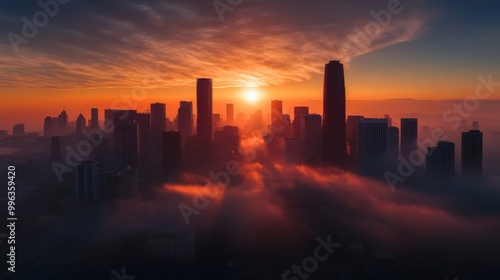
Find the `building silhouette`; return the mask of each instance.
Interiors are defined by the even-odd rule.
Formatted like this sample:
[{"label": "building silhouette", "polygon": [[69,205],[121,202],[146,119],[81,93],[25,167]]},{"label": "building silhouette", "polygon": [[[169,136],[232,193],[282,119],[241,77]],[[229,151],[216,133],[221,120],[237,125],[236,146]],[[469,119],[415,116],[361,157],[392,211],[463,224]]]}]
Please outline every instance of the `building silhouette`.
[{"label": "building silhouette", "polygon": [[178,128],[181,134],[181,146],[183,151],[185,150],[186,146],[186,139],[193,134],[193,109],[192,102],[184,101],[180,101],[180,106],[178,110]]},{"label": "building silhouette", "polygon": [[300,143],[300,139],[295,137],[289,137],[291,138],[287,138],[283,141],[285,142],[284,155],[284,161],[287,163],[299,164],[300,162],[300,156],[301,150]]},{"label": "building silhouette", "polygon": [[99,129],[99,125],[98,110],[97,108],[92,108],[91,111],[90,128],[91,129]]},{"label": "building silhouette", "polygon": [[321,158],[323,148],[322,141],[322,119],[320,115],[314,114],[310,114],[302,116],[301,121],[301,134],[302,138],[300,139],[301,145],[301,160],[303,163],[310,164],[318,163]]},{"label": "building silhouette", "polygon": [[123,125],[120,130],[121,134],[120,136],[121,140],[121,156],[122,166],[138,167],[139,161],[139,143],[138,126],[136,122]]},{"label": "building silhouette", "polygon": [[233,125],[234,121],[234,104],[226,104],[226,121],[228,125]]},{"label": "building silhouette", "polygon": [[67,135],[68,133],[68,116],[65,110],[63,108],[63,111],[59,114],[58,119],[58,135]]},{"label": "building silhouette", "polygon": [[323,142],[325,146],[323,150],[323,157],[326,162],[342,168],[346,167],[346,99],[343,64],[338,61],[330,61],[325,67],[323,102]]},{"label": "building silhouette", "polygon": [[212,132],[213,88],[213,84],[212,79],[205,78],[201,78],[197,80],[197,87],[196,91],[197,101],[197,131],[198,151],[199,159],[202,164],[209,163],[212,152]]},{"label": "building silhouette", "polygon": [[426,170],[428,178],[435,180],[438,182],[442,182],[451,180],[454,176],[455,172],[455,144],[451,142],[445,141],[438,141],[437,146],[428,148],[426,158]]},{"label": "building silhouette", "polygon": [[149,161],[151,153],[151,132],[150,128],[151,118],[150,113],[137,113],[136,118],[136,122],[138,126],[138,130],[139,152],[139,166],[146,165]]},{"label": "building silhouette", "polygon": [[47,116],[44,120],[44,135],[45,137],[49,137],[53,136],[54,132],[53,122],[53,118],[49,116]]},{"label": "building silhouette", "polygon": [[401,118],[401,155],[404,159],[409,160],[410,155],[412,152],[417,150],[418,126],[418,120],[415,118]]},{"label": "building silhouette", "polygon": [[227,162],[232,154],[238,153],[239,141],[240,140],[239,135],[239,130],[237,126],[224,126],[222,130],[215,132],[214,137],[214,147],[215,153],[217,160],[221,160]]},{"label": "building silhouette", "polygon": [[284,126],[283,119],[283,102],[280,100],[275,100],[271,101],[271,131],[275,134],[281,136],[285,128]]},{"label": "building silhouette", "polygon": [[374,119],[366,118],[358,121],[358,145],[359,149],[358,160],[358,168],[360,173],[367,176],[378,177],[382,177],[387,170],[388,166],[388,119]]},{"label": "building silhouette", "polygon": [[309,114],[309,107],[301,106],[296,106],[298,107],[294,107],[294,111],[293,128],[293,136],[299,138],[300,138],[301,124],[301,120],[302,116]]},{"label": "building silhouette", "polygon": [[100,191],[99,176],[99,168],[97,162],[89,161],[84,161],[77,164],[75,168],[74,175],[75,180],[74,181],[75,197],[78,204],[83,203],[87,203],[96,202],[100,201],[101,195]]},{"label": "building silhouette", "polygon": [[163,174],[166,179],[176,179],[179,174],[181,170],[182,163],[181,152],[181,133],[178,131],[169,131],[163,133],[162,144],[162,160]]},{"label": "building silhouette", "polygon": [[86,129],[86,120],[84,116],[80,113],[78,117],[77,116],[76,125],[75,134],[78,136],[82,136],[82,131]]},{"label": "building silhouette", "polygon": [[25,135],[25,127],[24,123],[19,123],[14,125],[13,126],[13,131],[12,135],[15,136],[21,136]]},{"label": "building silhouette", "polygon": [[399,133],[399,128],[394,126],[389,126],[388,129],[388,147],[387,145],[388,153],[388,169],[392,171],[393,171],[397,170],[399,163],[398,157],[400,152],[399,137],[400,131]]},{"label": "building silhouette", "polygon": [[483,133],[478,130],[471,130],[468,132],[463,132],[462,135],[461,160],[462,176],[468,178],[477,178],[482,175],[483,161]]},{"label": "building silhouette", "polygon": [[348,116],[346,124],[346,140],[348,145],[349,165],[352,170],[358,170],[358,124],[360,120],[364,119],[364,116]]},{"label": "building silhouette", "polygon": [[150,105],[151,123],[151,133],[153,141],[157,144],[157,147],[160,147],[161,144],[162,134],[166,129],[166,105],[163,103],[154,103]]}]

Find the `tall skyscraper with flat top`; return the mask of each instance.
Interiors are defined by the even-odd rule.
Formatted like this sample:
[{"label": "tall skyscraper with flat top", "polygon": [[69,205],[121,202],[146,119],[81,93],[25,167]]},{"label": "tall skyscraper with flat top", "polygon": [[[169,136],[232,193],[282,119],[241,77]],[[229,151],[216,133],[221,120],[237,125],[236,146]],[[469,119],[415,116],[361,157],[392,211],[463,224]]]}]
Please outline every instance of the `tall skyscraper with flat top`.
[{"label": "tall skyscraper with flat top", "polygon": [[382,177],[388,167],[388,119],[371,119],[367,118],[358,121],[358,167],[361,174],[374,177]]},{"label": "tall skyscraper with flat top", "polygon": [[324,147],[323,152],[323,158],[326,162],[342,168],[346,167],[346,124],[345,120],[346,116],[346,99],[343,64],[338,61],[330,61],[325,67],[323,105],[323,143]]},{"label": "tall skyscraper with flat top", "polygon": [[98,109],[96,108],[92,108],[91,111],[91,116],[90,129],[99,129],[98,111]]},{"label": "tall skyscraper with flat top", "polygon": [[192,136],[193,132],[193,109],[192,102],[184,101],[180,101],[180,106],[178,110],[178,127],[181,134],[181,140],[182,150],[185,150],[187,137],[188,137]]},{"label": "tall skyscraper with flat top", "polygon": [[226,104],[226,120],[228,125],[233,125],[234,119],[234,104]]},{"label": "tall skyscraper with flat top", "polygon": [[471,130],[468,132],[462,132],[462,176],[466,178],[477,178],[482,175],[483,151],[483,133],[478,130]]},{"label": "tall skyscraper with flat top", "polygon": [[[211,156],[212,146],[212,117],[213,84],[212,79],[205,78],[201,78],[197,80],[197,132],[198,146],[200,153],[201,158],[199,159],[206,163]],[[202,154],[201,151],[205,151]]]},{"label": "tall skyscraper with flat top", "polygon": [[309,107],[301,106],[297,106],[299,107],[294,107],[294,112],[293,129],[293,133],[294,137],[300,138],[301,124],[301,120],[302,116],[309,114]]},{"label": "tall skyscraper with flat top", "polygon": [[166,130],[166,105],[162,103],[153,103],[155,104],[151,104],[150,108],[151,128],[151,132],[153,139],[157,145],[157,147],[161,146],[162,133]]},{"label": "tall skyscraper with flat top", "polygon": [[438,141],[437,147],[429,147],[427,152],[426,159],[426,168],[427,176],[431,179],[433,179],[439,182],[447,181],[452,179],[454,175],[455,171],[455,144],[451,142],[445,141]]},{"label": "tall skyscraper with flat top", "polygon": [[411,153],[417,149],[418,126],[418,120],[414,118],[402,118],[401,121],[401,156],[407,160],[408,160]]}]

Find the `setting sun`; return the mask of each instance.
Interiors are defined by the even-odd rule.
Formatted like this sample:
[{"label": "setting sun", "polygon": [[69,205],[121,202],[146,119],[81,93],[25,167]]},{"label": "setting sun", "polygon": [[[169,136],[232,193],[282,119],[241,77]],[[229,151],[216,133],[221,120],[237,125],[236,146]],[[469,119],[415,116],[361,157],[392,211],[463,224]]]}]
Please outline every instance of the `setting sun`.
[{"label": "setting sun", "polygon": [[252,103],[256,103],[260,98],[260,94],[258,90],[256,89],[248,89],[246,92],[244,97],[247,102]]}]

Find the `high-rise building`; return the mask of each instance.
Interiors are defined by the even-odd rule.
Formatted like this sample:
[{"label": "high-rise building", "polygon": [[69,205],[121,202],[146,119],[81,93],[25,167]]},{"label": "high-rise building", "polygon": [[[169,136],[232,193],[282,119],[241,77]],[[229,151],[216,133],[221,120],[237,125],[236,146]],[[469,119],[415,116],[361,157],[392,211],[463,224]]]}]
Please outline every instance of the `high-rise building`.
[{"label": "high-rise building", "polygon": [[285,139],[285,150],[284,148],[285,156],[285,161],[286,163],[290,163],[299,164],[300,162],[300,155],[301,151],[300,144],[300,139],[298,138],[291,137]]},{"label": "high-rise building", "polygon": [[77,116],[76,124],[76,128],[75,132],[77,136],[81,136],[84,129],[86,129],[86,120],[84,116],[80,113],[78,117]]},{"label": "high-rise building", "polygon": [[151,131],[152,136],[153,140],[157,145],[158,146],[161,144],[162,134],[166,129],[166,105],[163,103],[155,103],[150,105]]},{"label": "high-rise building", "polygon": [[226,104],[226,120],[228,125],[233,125],[234,119],[234,105],[232,104]]},{"label": "high-rise building", "polygon": [[323,157],[326,162],[342,168],[346,167],[346,97],[343,65],[338,61],[330,61],[325,67],[323,103],[323,140],[324,146],[323,153]]},{"label": "high-rise building", "polygon": [[476,178],[482,176],[483,154],[483,133],[478,130],[471,130],[468,132],[463,132],[462,135],[462,176],[472,178]]},{"label": "high-rise building", "polygon": [[387,170],[388,166],[388,162],[387,158],[388,154],[388,119],[374,119],[366,118],[358,121],[358,168],[360,173],[364,175],[376,177],[382,177]]},{"label": "high-rise building", "polygon": [[400,147],[399,146],[399,127],[389,126],[388,129],[388,148],[387,146],[388,152],[388,168],[392,171],[397,170],[399,163],[398,159]]},{"label": "high-rise building", "polygon": [[92,108],[90,112],[90,129],[99,129],[99,110],[96,108]]},{"label": "high-rise building", "polygon": [[293,136],[299,138],[300,138],[300,133],[301,129],[300,124],[301,126],[301,120],[302,116],[309,114],[309,107],[299,106],[298,107],[294,107],[294,111],[293,128]]},{"label": "high-rise building", "polygon": [[409,160],[410,154],[417,150],[418,125],[418,120],[415,118],[401,118],[401,155],[404,159]]},{"label": "high-rise building", "polygon": [[169,131],[163,133],[162,154],[162,160],[163,172],[164,176],[168,179],[175,179],[178,175],[181,169],[182,162],[181,153],[181,133],[178,131]]},{"label": "high-rise building", "polygon": [[50,137],[54,134],[53,119],[52,117],[48,116],[44,119],[44,136],[46,137]]},{"label": "high-rise building", "polygon": [[451,142],[445,141],[438,141],[437,147],[429,147],[427,151],[426,160],[426,171],[429,178],[434,179],[439,181],[452,179],[455,173],[455,144]]},{"label": "high-rise building", "polygon": [[121,162],[123,166],[138,167],[139,157],[139,151],[138,130],[138,126],[136,122],[123,125],[120,130],[121,134],[121,147],[122,152],[121,154],[122,158]]},{"label": "high-rise building", "polygon": [[275,100],[271,101],[271,132],[272,132],[278,135],[281,135],[284,129],[283,118],[283,104],[281,100]]},{"label": "high-rise building", "polygon": [[314,114],[309,114],[303,116],[301,120],[301,134],[302,138],[300,139],[301,143],[301,161],[307,164],[318,163],[321,158],[323,148],[322,141],[322,120],[320,115]]},{"label": "high-rise building", "polygon": [[64,110],[59,114],[58,119],[58,131],[59,135],[66,135],[68,132],[68,116],[65,110]]},{"label": "high-rise building", "polygon": [[180,106],[178,110],[178,128],[181,134],[181,146],[183,151],[185,150],[186,144],[186,139],[193,134],[193,109],[192,102],[184,101],[180,101]]},{"label": "high-rise building", "polygon": [[212,132],[213,88],[213,84],[212,79],[204,78],[197,79],[197,126],[196,124],[197,129],[198,149],[200,157],[200,161],[203,163],[208,163],[210,159],[212,152]]},{"label": "high-rise building", "polygon": [[282,117],[282,124],[284,127],[283,132],[282,130],[281,136],[285,138],[288,138],[292,136],[292,131],[293,129],[290,115],[288,114],[283,114]]},{"label": "high-rise building", "polygon": [[137,113],[136,118],[136,124],[137,122],[139,133],[138,131],[139,138],[138,136],[139,142],[139,160],[141,166],[149,162],[149,157],[151,153],[151,137],[150,124],[151,122],[150,113]]},{"label": "high-rise building", "polygon": [[101,197],[99,185],[99,168],[97,162],[89,161],[85,161],[77,164],[75,168],[74,176],[75,180],[74,184],[75,192],[75,197],[78,203],[83,203],[98,202]]},{"label": "high-rise building", "polygon": [[234,126],[224,126],[222,130],[215,132],[214,137],[214,148],[217,160],[222,160],[226,163],[229,159],[230,155],[238,152],[239,142],[240,138],[239,137],[239,132],[238,127]]},{"label": "high-rise building", "polygon": [[346,124],[346,140],[349,147],[348,151],[349,157],[349,164],[351,169],[357,170],[358,166],[358,124],[360,120],[364,119],[364,116],[348,116]]},{"label": "high-rise building", "polygon": [[13,126],[13,131],[12,135],[15,136],[21,136],[25,135],[25,127],[24,123],[19,123],[14,125]]}]

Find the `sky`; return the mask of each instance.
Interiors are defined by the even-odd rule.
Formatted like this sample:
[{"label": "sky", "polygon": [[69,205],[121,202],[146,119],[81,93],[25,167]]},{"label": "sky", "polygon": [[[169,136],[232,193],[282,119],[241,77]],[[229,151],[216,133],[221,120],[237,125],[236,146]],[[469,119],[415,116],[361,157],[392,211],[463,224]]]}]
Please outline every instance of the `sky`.
[{"label": "sky", "polygon": [[[236,0],[232,1],[178,0],[118,1],[60,0],[44,24],[43,9],[36,1],[7,1],[0,4],[0,95],[3,101],[0,105],[0,117],[10,116],[1,126],[23,121],[21,115],[27,110],[39,118],[48,115],[57,115],[64,106],[75,119],[79,109],[86,111],[91,107],[109,108],[124,94],[130,96],[135,88],[147,89],[147,96],[137,102],[137,110],[144,111],[151,102],[176,103],[180,100],[195,100],[195,78],[209,77],[214,79],[214,99],[221,102],[244,101],[249,90],[255,90],[262,100],[321,100],[324,64],[331,60],[340,60],[346,67],[347,99],[352,100],[393,99],[408,98],[429,100],[462,99],[474,92],[479,76],[500,76],[499,36],[500,20],[497,15],[500,5],[497,1],[366,0],[333,1],[329,0]],[[38,21],[39,26],[36,31],[26,28],[23,18],[30,22]]]}]

